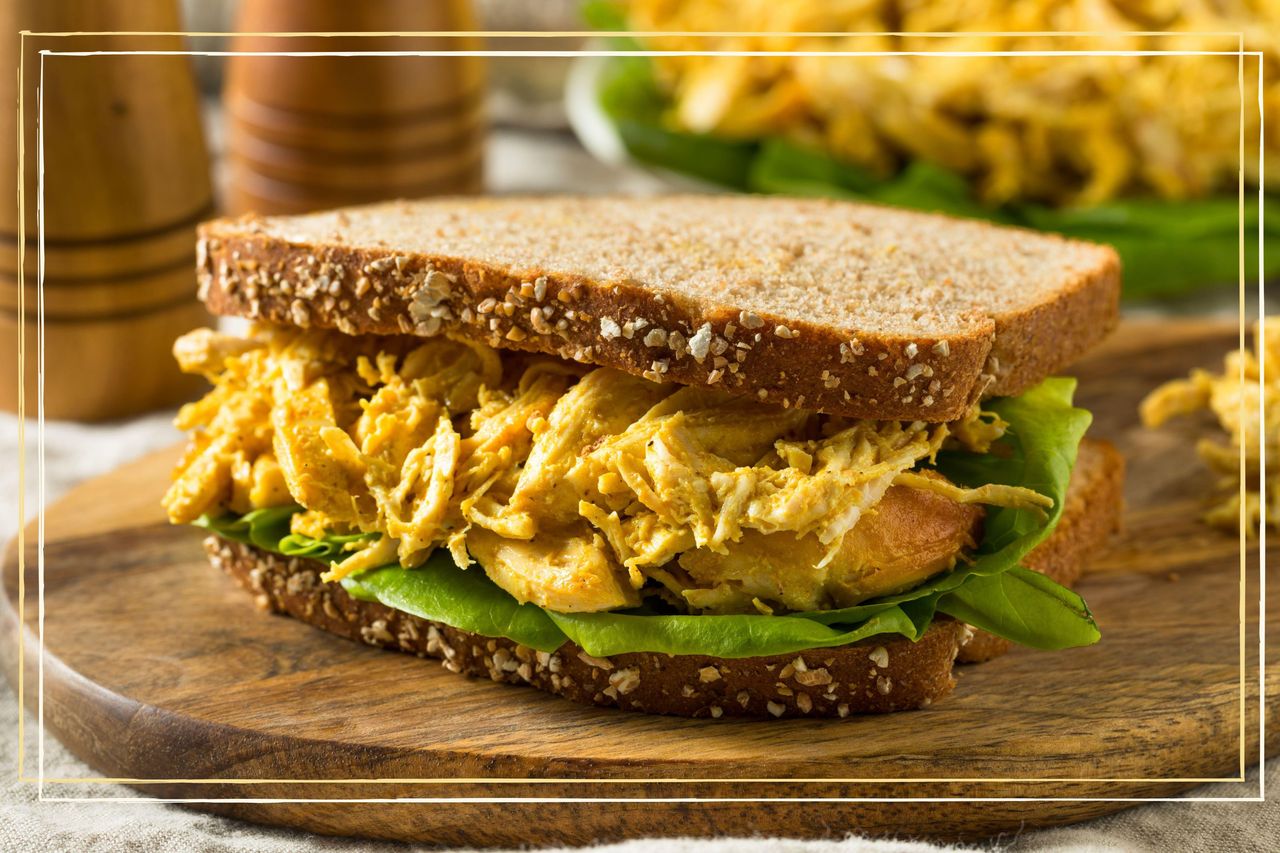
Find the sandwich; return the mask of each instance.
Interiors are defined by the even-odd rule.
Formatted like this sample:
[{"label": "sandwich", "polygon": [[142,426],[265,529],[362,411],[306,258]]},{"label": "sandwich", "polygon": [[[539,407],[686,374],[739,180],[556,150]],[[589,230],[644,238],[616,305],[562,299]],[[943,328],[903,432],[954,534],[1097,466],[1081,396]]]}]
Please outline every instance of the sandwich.
[{"label": "sandwich", "polygon": [[259,605],[351,639],[440,659],[449,671],[535,687],[583,703],[683,716],[838,716],[924,707],[952,692],[954,663],[995,657],[1014,643],[1047,650],[1089,645],[1101,635],[1083,599],[1069,588],[1117,522],[1122,463],[1107,443],[1083,440],[1091,415],[1073,404],[1074,380],[1055,375],[1104,337],[1118,318],[1119,264],[1110,248],[1015,229],[849,202],[721,196],[444,199],[388,203],[299,216],[222,218],[198,229],[199,296],[214,314],[250,320],[244,335],[195,330],[174,344],[180,368],[207,376],[214,390],[179,411],[177,426],[192,433],[163,502],[172,522],[205,528],[208,558],[252,593]]}]

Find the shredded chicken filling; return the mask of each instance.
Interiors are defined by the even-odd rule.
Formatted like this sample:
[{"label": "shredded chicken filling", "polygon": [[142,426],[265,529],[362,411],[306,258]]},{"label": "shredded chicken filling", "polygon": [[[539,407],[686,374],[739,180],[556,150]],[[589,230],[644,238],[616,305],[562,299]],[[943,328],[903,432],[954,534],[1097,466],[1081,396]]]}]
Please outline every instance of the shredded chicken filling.
[{"label": "shredded chicken filling", "polygon": [[[1280,528],[1280,435],[1280,325],[1273,323],[1254,329],[1254,349],[1236,350],[1226,356],[1221,374],[1195,368],[1188,378],[1170,381],[1156,388],[1142,403],[1141,414],[1145,426],[1156,427],[1173,417],[1203,410],[1211,410],[1228,436],[1226,444],[1204,436],[1197,442],[1196,450],[1218,477],[1221,500],[1206,514],[1206,522],[1228,530],[1236,530],[1243,523],[1251,534],[1263,523]],[[1261,478],[1266,477],[1266,504],[1261,497]],[[1265,445],[1266,465],[1261,464]],[[1265,365],[1266,382],[1262,380]]]},{"label": "shredded chicken filling", "polygon": [[[205,374],[216,387],[203,399],[182,408],[176,425],[194,433],[164,502],[173,522],[297,503],[292,531],[316,537],[357,532],[381,534],[329,570],[327,581],[386,564],[415,567],[444,547],[461,568],[475,563],[516,598],[563,612],[610,610],[635,605],[651,590],[690,612],[766,612],[843,606],[913,585],[961,559],[983,512],[974,504],[1046,509],[1052,501],[1029,489],[995,485],[966,490],[923,468],[946,442],[985,453],[1006,425],[976,408],[957,424],[868,421],[769,406],[714,390],[659,384],[618,371],[496,351],[479,344],[445,338],[378,337],[260,327],[243,339],[200,329],[179,339],[174,351],[183,370]],[[896,517],[908,535],[889,542],[878,528]],[[926,504],[928,520],[951,519],[950,527],[926,533],[919,507]]]}]

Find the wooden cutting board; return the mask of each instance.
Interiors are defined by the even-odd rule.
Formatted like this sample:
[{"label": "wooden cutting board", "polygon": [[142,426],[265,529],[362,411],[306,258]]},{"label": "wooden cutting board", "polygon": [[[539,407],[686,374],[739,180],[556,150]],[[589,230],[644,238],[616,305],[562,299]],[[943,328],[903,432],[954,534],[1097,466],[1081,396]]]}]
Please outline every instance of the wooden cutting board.
[{"label": "wooden cutting board", "polygon": [[[851,832],[970,837],[1077,820],[1133,804],[1108,798],[1167,797],[1210,777],[1237,777],[1258,749],[1258,554],[1247,551],[1243,633],[1239,542],[1197,522],[1213,480],[1192,451],[1196,435],[1212,425],[1196,418],[1153,433],[1139,428],[1134,411],[1145,390],[1196,365],[1216,366],[1237,336],[1224,326],[1171,322],[1127,325],[1100,354],[1079,366],[1081,402],[1096,413],[1095,435],[1116,441],[1129,459],[1126,530],[1081,586],[1105,633],[1100,645],[1056,654],[1019,649],[991,663],[963,668],[955,695],[925,711],[842,720],[746,721],[673,719],[581,707],[528,689],[462,679],[437,664],[340,640],[290,619],[257,613],[248,596],[204,562],[198,530],[166,526],[158,503],[176,450],[161,451],[77,489],[46,512],[44,701],[48,731],[95,768],[155,797],[220,800],[201,809],[326,833],[427,840],[445,844],[585,843],[596,839],[659,835],[766,834],[821,836]],[[29,546],[24,606],[25,695],[35,705],[37,605],[34,546]],[[17,631],[16,547],[6,557],[0,618]],[[96,789],[52,781],[44,791],[93,795]],[[1280,692],[1280,660],[1269,654],[1268,691]],[[938,800],[953,797],[1004,798],[979,803]],[[1268,604],[1280,605],[1280,582],[1272,583]],[[5,644],[10,673],[16,671],[15,646]]]}]

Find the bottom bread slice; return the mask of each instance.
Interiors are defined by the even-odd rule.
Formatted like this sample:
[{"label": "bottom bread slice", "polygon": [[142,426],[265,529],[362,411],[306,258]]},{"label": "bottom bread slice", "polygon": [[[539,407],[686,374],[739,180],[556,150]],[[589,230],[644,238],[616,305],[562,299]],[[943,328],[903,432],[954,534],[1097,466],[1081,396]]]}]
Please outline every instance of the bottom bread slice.
[{"label": "bottom bread slice", "polygon": [[535,687],[577,702],[652,713],[699,717],[742,716],[764,717],[827,716],[898,711],[926,706],[949,694],[954,687],[953,662],[970,628],[948,617],[939,618],[916,644],[895,635],[880,637],[847,646],[778,656],[735,659],[642,652],[595,659],[570,642],[550,654],[501,638],[486,637],[429,621],[376,603],[351,598],[341,586],[319,580],[326,567],[316,561],[281,556],[212,535],[204,541],[210,560],[255,595],[259,608],[289,615],[346,638],[441,660],[445,668],[461,674]]},{"label": "bottom bread slice", "polygon": [[[976,663],[1007,651],[1009,642],[941,615],[917,643],[892,634],[845,646],[776,656],[738,659],[642,652],[595,658],[570,642],[551,654],[504,639],[481,636],[349,596],[341,586],[319,580],[327,566],[312,560],[282,556],[212,535],[204,541],[210,561],[254,594],[259,608],[289,615],[334,634],[373,645],[438,659],[452,672],[534,687],[580,703],[662,714],[696,717],[747,716],[754,717],[839,716],[923,708],[948,695],[954,687],[953,665],[957,659]],[[1123,463],[1113,446],[1088,440],[1082,446],[1061,521],[1053,536],[1032,553],[1027,563],[1063,583],[1072,584],[1081,574],[1085,555],[1102,544],[1118,523]]]}]

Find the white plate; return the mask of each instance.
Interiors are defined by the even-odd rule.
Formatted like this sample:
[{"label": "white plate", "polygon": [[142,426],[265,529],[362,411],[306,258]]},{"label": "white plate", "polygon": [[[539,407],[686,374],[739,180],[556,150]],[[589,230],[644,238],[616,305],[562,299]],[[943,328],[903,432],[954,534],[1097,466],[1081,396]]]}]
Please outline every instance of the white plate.
[{"label": "white plate", "polygon": [[[602,78],[611,57],[587,55],[575,59],[567,76],[565,90],[565,112],[570,126],[582,146],[597,159],[611,166],[638,169],[658,178],[671,189],[707,193],[731,193],[728,188],[668,169],[639,161],[630,155],[615,126],[600,104],[598,92]],[[602,40],[594,40],[585,46],[590,50],[602,50],[608,47]]]}]

